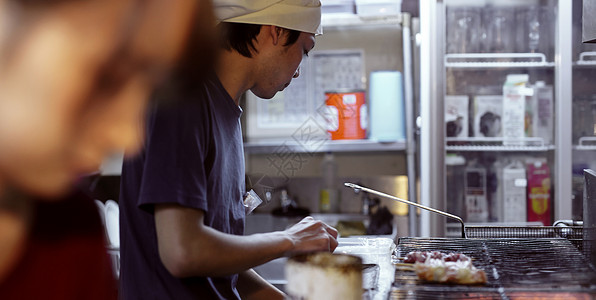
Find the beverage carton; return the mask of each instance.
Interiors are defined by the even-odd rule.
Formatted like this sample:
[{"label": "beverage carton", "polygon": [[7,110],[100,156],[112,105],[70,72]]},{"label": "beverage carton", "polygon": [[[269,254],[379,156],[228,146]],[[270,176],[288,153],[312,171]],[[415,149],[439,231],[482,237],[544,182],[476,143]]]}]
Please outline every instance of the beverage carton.
[{"label": "beverage carton", "polygon": [[465,196],[466,222],[488,222],[489,210],[487,196],[486,175],[486,169],[479,165],[473,163],[465,169],[465,175],[464,179],[465,183]]},{"label": "beverage carton", "polygon": [[538,81],[534,86],[534,93],[532,107],[533,112],[532,125],[533,136],[542,138],[545,145],[549,145],[553,143],[553,123],[554,119],[553,114],[553,87],[545,84],[543,81]]},{"label": "beverage carton", "polygon": [[533,89],[527,87],[529,76],[526,74],[509,74],[503,88],[503,145],[523,145],[525,136],[531,136],[532,113],[529,106],[525,103],[532,101]]},{"label": "beverage carton", "polygon": [[464,96],[458,95],[460,96],[445,96],[445,111],[446,133],[446,137],[469,137],[468,130],[468,120],[469,100],[468,96],[462,95]]},{"label": "beverage carton", "polygon": [[507,163],[501,159],[496,159],[493,163],[489,164],[487,168],[487,186],[489,209],[489,222],[501,222],[503,219],[502,213],[503,199],[503,168]]},{"label": "beverage carton", "polygon": [[506,166],[503,170],[503,218],[503,222],[527,222],[527,210],[526,191],[527,187],[526,170],[523,164],[518,161],[516,161]]},{"label": "beverage carton", "polygon": [[498,137],[502,136],[502,122],[501,118],[503,111],[503,97],[500,95],[485,95],[483,96],[476,96],[474,100],[474,121],[473,125],[475,137]]},{"label": "beverage carton", "polygon": [[550,191],[551,187],[550,169],[547,163],[543,161],[536,161],[527,165],[527,176],[528,180],[527,193],[527,221],[532,222],[537,221],[541,222],[546,226],[551,225],[551,195]]}]

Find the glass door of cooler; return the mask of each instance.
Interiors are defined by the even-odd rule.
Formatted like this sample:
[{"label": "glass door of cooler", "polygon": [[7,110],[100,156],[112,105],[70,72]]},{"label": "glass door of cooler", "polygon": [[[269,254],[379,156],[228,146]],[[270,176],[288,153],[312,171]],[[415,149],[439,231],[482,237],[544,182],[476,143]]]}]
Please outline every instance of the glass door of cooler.
[{"label": "glass door of cooler", "polygon": [[[438,55],[436,71],[444,76],[437,78],[437,91],[429,104],[443,107],[442,123],[435,127],[443,132],[442,141],[442,167],[438,169],[444,176],[442,198],[430,200],[443,202],[434,204],[462,218],[466,224],[551,225],[554,218],[554,198],[556,158],[555,120],[557,111],[556,82],[557,65],[555,61],[557,18],[557,1],[551,0],[480,1],[474,0],[446,0],[434,3],[439,22],[436,25]],[[444,235],[457,236],[460,232],[459,224],[446,220],[447,226]]]},{"label": "glass door of cooler", "polygon": [[583,169],[596,169],[596,85],[594,84],[596,77],[596,44],[582,43],[582,8],[583,4],[581,0],[577,0],[573,2],[573,44],[572,42],[573,50],[572,54],[573,60],[573,93],[572,118],[573,160],[572,164],[573,174],[573,180],[572,185],[573,189],[572,216],[573,220],[582,220],[583,194]]}]

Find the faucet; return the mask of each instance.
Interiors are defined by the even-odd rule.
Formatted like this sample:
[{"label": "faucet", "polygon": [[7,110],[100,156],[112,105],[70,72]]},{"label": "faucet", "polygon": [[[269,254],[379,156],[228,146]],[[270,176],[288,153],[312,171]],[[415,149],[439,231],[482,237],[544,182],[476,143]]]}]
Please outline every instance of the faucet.
[{"label": "faucet", "polygon": [[370,209],[371,201],[368,193],[362,191],[362,214],[365,215],[369,215],[370,213]]},{"label": "faucet", "polygon": [[281,206],[283,213],[288,212],[289,208],[292,206],[293,202],[289,197],[286,189],[282,189],[281,192],[281,196],[280,198],[281,202]]}]

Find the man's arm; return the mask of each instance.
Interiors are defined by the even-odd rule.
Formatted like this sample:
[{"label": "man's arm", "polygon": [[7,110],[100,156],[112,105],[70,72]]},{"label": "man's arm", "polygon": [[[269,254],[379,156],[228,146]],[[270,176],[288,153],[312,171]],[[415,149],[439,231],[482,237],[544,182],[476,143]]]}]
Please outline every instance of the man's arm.
[{"label": "man's arm", "polygon": [[160,204],[155,206],[155,220],[159,253],[163,263],[170,273],[177,277],[202,276],[214,277],[239,273],[276,258],[295,253],[315,251],[333,251],[337,245],[337,231],[324,223],[308,217],[286,230],[277,232],[240,236],[222,233],[204,224],[204,212],[196,209],[183,207],[175,204]]},{"label": "man's arm", "polygon": [[268,282],[259,275],[252,269],[250,269],[239,274],[237,288],[242,300],[243,299],[249,300],[254,299],[272,299],[270,300],[281,299],[279,300],[285,299],[285,294],[274,286]]}]

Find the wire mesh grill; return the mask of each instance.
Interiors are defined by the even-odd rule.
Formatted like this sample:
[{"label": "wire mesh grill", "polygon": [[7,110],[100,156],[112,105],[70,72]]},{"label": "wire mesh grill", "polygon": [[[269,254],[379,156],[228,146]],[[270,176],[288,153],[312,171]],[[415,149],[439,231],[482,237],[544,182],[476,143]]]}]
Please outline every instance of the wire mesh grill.
[{"label": "wire mesh grill", "polygon": [[572,240],[582,240],[583,236],[583,227],[579,226],[565,226],[561,227],[549,226],[466,226],[466,234],[468,238],[566,238]]},{"label": "wire mesh grill", "polygon": [[596,296],[596,270],[567,239],[558,238],[552,239],[544,238],[534,239],[530,238],[466,239],[428,238],[401,238],[398,243],[397,255],[402,257],[411,251],[426,251],[459,252],[472,257],[474,266],[485,271],[487,276],[487,285],[471,286],[428,283],[419,280],[414,272],[397,269],[395,282],[391,297],[402,299],[414,298],[425,299],[508,299],[523,299],[523,295],[536,295],[536,293],[569,293],[575,295],[588,295],[588,300]]},{"label": "wire mesh grill", "polygon": [[588,254],[584,251],[584,228],[580,226],[566,226],[562,227],[554,226],[466,226],[466,236],[469,238],[482,238],[486,239],[491,238],[564,238],[570,241],[580,252],[586,256]]}]

